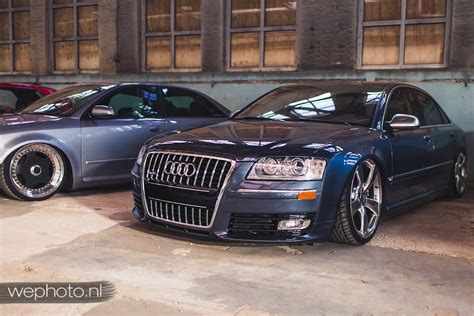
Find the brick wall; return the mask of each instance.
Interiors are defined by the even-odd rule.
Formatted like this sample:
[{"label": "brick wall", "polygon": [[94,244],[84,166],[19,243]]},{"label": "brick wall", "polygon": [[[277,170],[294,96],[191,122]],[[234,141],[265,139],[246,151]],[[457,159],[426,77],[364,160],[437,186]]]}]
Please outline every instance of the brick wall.
[{"label": "brick wall", "polygon": [[[297,21],[297,69],[303,71],[346,70],[355,70],[357,57],[357,25],[358,5],[357,1],[337,0],[298,0]],[[99,28],[100,74],[131,73],[141,73],[143,55],[142,38],[142,16],[141,0],[99,0]],[[202,0],[202,72],[225,72],[226,49],[225,28],[226,4],[225,0]],[[453,12],[448,61],[450,70],[474,70],[474,0],[453,0]],[[31,33],[33,74],[38,75],[51,74],[53,70],[50,46],[50,0],[31,0]]]}]

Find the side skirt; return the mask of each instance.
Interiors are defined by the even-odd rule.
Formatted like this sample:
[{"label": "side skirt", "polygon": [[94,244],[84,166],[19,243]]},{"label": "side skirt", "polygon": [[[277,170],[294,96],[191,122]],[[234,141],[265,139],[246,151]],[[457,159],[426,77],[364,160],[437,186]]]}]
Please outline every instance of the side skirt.
[{"label": "side skirt", "polygon": [[436,189],[413,197],[406,200],[387,206],[385,212],[385,216],[389,217],[409,210],[416,207],[424,204],[437,198],[444,196],[448,193],[448,185],[444,185]]}]

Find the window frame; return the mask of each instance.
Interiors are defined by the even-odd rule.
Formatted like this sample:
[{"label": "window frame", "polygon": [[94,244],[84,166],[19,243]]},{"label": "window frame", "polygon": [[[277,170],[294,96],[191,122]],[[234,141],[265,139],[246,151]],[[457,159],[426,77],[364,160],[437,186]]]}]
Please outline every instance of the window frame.
[{"label": "window frame", "polygon": [[[417,129],[423,129],[435,127],[450,126],[453,124],[449,117],[444,110],[434,98],[428,93],[422,89],[413,86],[405,85],[397,85],[390,90],[384,103],[383,113],[382,111],[381,126],[377,129],[383,132],[386,132],[390,131],[386,128],[385,124],[390,121],[386,119],[387,111],[394,93],[395,93],[400,89],[406,89],[414,91],[418,91],[425,94],[433,100],[435,105],[440,113],[448,122],[439,125],[423,126],[419,125],[421,126]],[[418,108],[418,103],[416,105]],[[415,117],[419,119],[418,116]]]},{"label": "window frame", "polygon": [[[50,0],[50,20],[51,22],[49,27],[50,35],[50,59],[52,70],[54,74],[96,74],[100,72],[100,53],[99,30],[97,36],[79,36],[79,25],[78,20],[79,16],[78,12],[80,7],[97,6],[98,11],[100,10],[99,5],[99,0],[87,0],[87,2],[80,2],[79,0],[75,0],[71,3],[59,4],[53,4],[54,0]],[[95,70],[81,70],[80,67],[79,41],[97,41],[99,46],[99,69]],[[74,35],[65,37],[55,37],[54,30],[55,25],[54,14],[54,9],[60,9],[63,8],[73,8],[73,29]],[[75,66],[73,70],[56,70],[55,42],[74,42],[74,54],[75,52],[74,60]],[[98,17],[98,29],[100,24],[100,17]]]},{"label": "window frame", "polygon": [[[413,69],[446,68],[448,67],[449,46],[450,40],[452,17],[452,6],[453,0],[446,0],[446,9],[445,16],[443,17],[408,19],[406,15],[407,7],[407,0],[401,0],[401,12],[400,19],[396,20],[372,21],[364,21],[364,0],[359,0],[358,6],[357,37],[357,69]],[[405,48],[406,26],[409,25],[438,24],[441,23],[445,23],[444,36],[444,51],[443,62],[440,64],[405,64]],[[400,26],[399,59],[398,64],[390,65],[363,65],[362,61],[363,57],[363,40],[364,27],[369,27],[372,26]]]},{"label": "window frame", "polygon": [[[13,0],[8,0],[8,8],[0,9],[0,13],[8,14],[8,25],[9,29],[8,32],[9,39],[5,40],[0,40],[0,45],[8,45],[10,49],[10,71],[0,71],[0,74],[32,74],[32,68],[28,71],[19,71],[15,70],[15,57],[14,46],[17,44],[26,44],[30,45],[30,59],[31,57],[31,0],[29,6],[23,7],[13,7]],[[14,40],[13,19],[13,15],[17,12],[28,12],[30,20],[30,38],[27,40]]]},{"label": "window frame", "polygon": [[[147,15],[146,4],[147,0],[141,0],[141,41],[142,41],[141,45],[142,73],[156,73],[179,72],[202,72],[202,38],[203,40],[202,31],[202,0],[201,1],[201,25],[199,31],[179,31],[175,30],[176,26],[175,24],[176,20],[176,0],[166,0],[170,2],[170,30],[167,32],[147,32]],[[175,45],[177,36],[185,36],[188,35],[200,35],[201,54],[200,67],[196,68],[176,68],[176,47]],[[170,37],[171,55],[171,64],[169,68],[151,69],[147,68],[147,37],[164,37],[166,36]]]},{"label": "window frame", "polygon": [[[232,0],[226,0],[225,5],[225,30],[226,38],[225,42],[226,48],[225,54],[226,64],[226,71],[231,72],[254,72],[277,71],[296,71],[298,62],[298,46],[297,44],[298,40],[297,27],[299,24],[299,16],[298,12],[299,8],[299,4],[297,0],[296,15],[295,25],[287,26],[265,26],[265,16],[266,0],[260,0],[260,26],[254,27],[232,28]],[[295,66],[271,67],[264,67],[265,45],[265,32],[294,32],[295,36]],[[232,44],[231,42],[233,33],[259,33],[259,67],[231,67]]]}]

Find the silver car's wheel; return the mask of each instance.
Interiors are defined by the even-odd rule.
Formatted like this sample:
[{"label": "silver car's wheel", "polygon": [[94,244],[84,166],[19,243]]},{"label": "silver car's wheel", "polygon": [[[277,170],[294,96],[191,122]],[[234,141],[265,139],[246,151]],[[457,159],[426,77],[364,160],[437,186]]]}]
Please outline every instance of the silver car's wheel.
[{"label": "silver car's wheel", "polygon": [[464,193],[466,185],[467,175],[467,158],[465,153],[461,152],[458,155],[456,160],[454,164],[453,172],[451,177],[450,190],[450,196],[455,197],[461,197]]},{"label": "silver car's wheel", "polygon": [[375,162],[370,159],[366,159],[358,165],[341,199],[337,218],[332,235],[332,240],[343,243],[362,244],[366,243],[374,236],[380,220],[383,202],[382,180],[380,172]]},{"label": "silver car's wheel", "polygon": [[60,188],[63,182],[65,175],[65,166],[64,161],[60,153],[51,146],[43,144],[31,144],[23,147],[13,154],[8,163],[4,166],[2,176],[3,187],[7,187],[6,193],[13,197],[18,199],[31,201],[47,199],[56,193]]}]

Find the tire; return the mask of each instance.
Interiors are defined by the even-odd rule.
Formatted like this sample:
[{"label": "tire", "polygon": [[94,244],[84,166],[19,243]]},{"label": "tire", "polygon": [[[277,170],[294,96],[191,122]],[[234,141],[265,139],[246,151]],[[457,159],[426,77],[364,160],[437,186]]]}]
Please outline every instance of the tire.
[{"label": "tire", "polygon": [[45,200],[51,197],[63,187],[66,171],[66,166],[62,154],[52,147],[45,144],[29,144],[19,149],[9,156],[0,168],[0,188],[9,196],[14,199],[25,201],[38,201]]},{"label": "tire", "polygon": [[453,166],[449,184],[449,192],[448,196],[452,198],[458,198],[462,197],[465,191],[467,176],[467,157],[465,152],[459,153]]},{"label": "tire", "polygon": [[331,240],[335,242],[348,244],[361,245],[370,241],[375,234],[379,224],[383,205],[383,190],[381,174],[376,164],[371,159],[366,159],[357,166],[352,176],[343,193],[340,201],[335,224],[332,231]]}]

